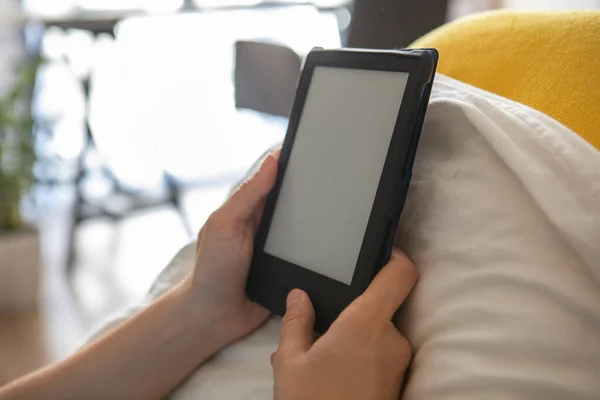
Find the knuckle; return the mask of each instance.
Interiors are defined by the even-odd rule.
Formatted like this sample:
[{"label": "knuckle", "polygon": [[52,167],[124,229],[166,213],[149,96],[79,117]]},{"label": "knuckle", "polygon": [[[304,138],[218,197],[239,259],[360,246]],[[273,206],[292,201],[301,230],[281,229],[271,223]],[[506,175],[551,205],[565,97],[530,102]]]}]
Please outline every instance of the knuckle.
[{"label": "knuckle", "polygon": [[353,320],[361,321],[368,318],[371,318],[371,313],[369,311],[373,306],[371,298],[367,294],[363,293],[354,300],[344,311],[346,314],[351,315]]},{"label": "knuckle", "polygon": [[274,372],[280,373],[284,371],[286,368],[287,363],[286,362],[286,358],[284,352],[280,350],[277,351],[271,355],[271,366]]},{"label": "knuckle", "polygon": [[396,347],[400,358],[404,361],[407,362],[412,358],[413,352],[412,346],[406,337],[402,335],[399,335],[398,338]]},{"label": "knuckle", "polygon": [[[354,336],[359,337],[366,342],[371,343],[378,341],[383,336],[386,329],[385,324],[379,317],[379,316],[369,312],[363,312],[364,310],[357,309],[356,312],[349,313],[345,315],[343,321],[347,328],[353,332]],[[338,319],[342,317],[341,314]]]},{"label": "knuckle", "polygon": [[279,360],[278,351],[275,352],[273,352],[270,357],[270,363],[273,368],[275,368],[277,363],[278,358]]},{"label": "knuckle", "polygon": [[404,279],[413,283],[417,282],[418,276],[418,272],[416,267],[412,261],[408,257],[404,257],[399,259],[397,263],[397,268],[399,268]]},{"label": "knuckle", "polygon": [[338,317],[335,323],[339,324],[342,323],[347,326],[351,326],[354,331],[356,328],[364,326],[369,314],[368,312],[363,312],[368,304],[363,295],[361,295],[354,300]]},{"label": "knuckle", "polygon": [[280,346],[277,351],[271,354],[270,361],[271,365],[274,370],[279,370],[279,371],[287,369],[291,365],[295,363],[296,358],[297,358],[295,354],[291,352],[287,349]]}]

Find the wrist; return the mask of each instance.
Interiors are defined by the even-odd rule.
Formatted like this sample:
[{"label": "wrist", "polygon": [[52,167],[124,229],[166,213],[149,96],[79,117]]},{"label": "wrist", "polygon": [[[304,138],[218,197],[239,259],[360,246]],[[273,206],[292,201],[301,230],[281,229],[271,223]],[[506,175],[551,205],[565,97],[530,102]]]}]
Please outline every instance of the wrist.
[{"label": "wrist", "polygon": [[192,279],[188,277],[172,290],[178,298],[179,310],[178,314],[181,326],[195,332],[217,352],[224,347],[245,335],[239,331],[236,322],[237,316],[235,311],[225,307],[220,307],[219,305],[209,304],[197,295],[197,290],[194,290]]}]

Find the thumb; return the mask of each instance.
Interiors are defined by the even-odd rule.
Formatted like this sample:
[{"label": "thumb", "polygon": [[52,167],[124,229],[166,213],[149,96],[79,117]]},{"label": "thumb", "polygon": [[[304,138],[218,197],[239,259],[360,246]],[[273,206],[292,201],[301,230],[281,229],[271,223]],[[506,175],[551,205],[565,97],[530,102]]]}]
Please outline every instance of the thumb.
[{"label": "thumb", "polygon": [[221,209],[224,214],[231,218],[236,219],[244,220],[248,219],[261,204],[272,188],[275,182],[277,171],[277,158],[275,154],[271,153],[266,158],[257,172],[238,188],[225,203]]},{"label": "thumb", "polygon": [[314,310],[310,299],[306,293],[299,289],[294,289],[288,294],[287,301],[287,309],[281,323],[280,336],[280,342],[278,352],[284,354],[288,352],[304,352],[308,350],[313,343],[313,331],[315,319]]}]

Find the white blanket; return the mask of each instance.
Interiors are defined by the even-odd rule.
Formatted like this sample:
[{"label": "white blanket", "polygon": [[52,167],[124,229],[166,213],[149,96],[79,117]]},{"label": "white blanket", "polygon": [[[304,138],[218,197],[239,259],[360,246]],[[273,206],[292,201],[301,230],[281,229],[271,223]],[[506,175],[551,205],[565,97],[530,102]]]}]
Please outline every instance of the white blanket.
[{"label": "white blanket", "polygon": [[[411,256],[420,272],[420,280],[408,303],[403,308],[401,328],[416,350],[403,399],[597,399],[600,395],[600,153],[558,122],[532,109],[439,75],[435,84],[420,143],[409,194],[398,233],[397,243]],[[271,399],[273,386],[269,357],[278,344],[278,320],[273,318],[251,336],[227,348],[196,371],[173,395],[173,399]],[[183,248],[158,279],[149,296],[149,302],[187,274],[193,266],[193,244]]]}]

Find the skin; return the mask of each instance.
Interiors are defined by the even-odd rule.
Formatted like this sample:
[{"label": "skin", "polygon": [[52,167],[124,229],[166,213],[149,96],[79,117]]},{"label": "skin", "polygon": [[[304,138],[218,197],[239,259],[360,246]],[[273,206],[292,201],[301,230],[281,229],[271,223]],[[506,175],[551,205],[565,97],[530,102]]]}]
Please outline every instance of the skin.
[{"label": "skin", "polygon": [[[245,288],[253,247],[253,238],[264,207],[264,202],[275,181],[277,169],[277,154],[272,154],[265,160],[257,173],[232,194],[225,204],[211,215],[198,235],[195,268],[192,274],[143,311],[66,360],[37,371],[0,388],[0,400],[17,399],[160,399],[167,395],[207,359],[229,344],[251,333],[267,319],[269,312],[246,298]],[[410,345],[391,324],[391,317],[416,280],[415,268],[402,253],[396,251],[390,263],[380,273],[366,292],[352,304],[316,343],[312,341],[314,316],[309,298],[303,291],[295,290],[290,293],[288,310],[282,321],[280,348],[272,358],[275,378],[275,394],[277,399],[329,399],[333,398],[358,399],[387,399],[398,394],[404,372],[410,356]],[[352,389],[345,389],[350,381]]]},{"label": "skin", "polygon": [[409,293],[417,280],[417,272],[411,261],[396,248],[390,261],[379,273],[366,291],[342,312],[326,333],[315,341],[312,329],[315,317],[312,304],[307,294],[296,288],[288,296],[286,314],[282,320],[279,349],[271,357],[275,382],[275,400],[323,399],[368,400],[399,399],[404,375],[411,358],[411,346],[405,337],[401,335],[392,322],[393,315]]}]

